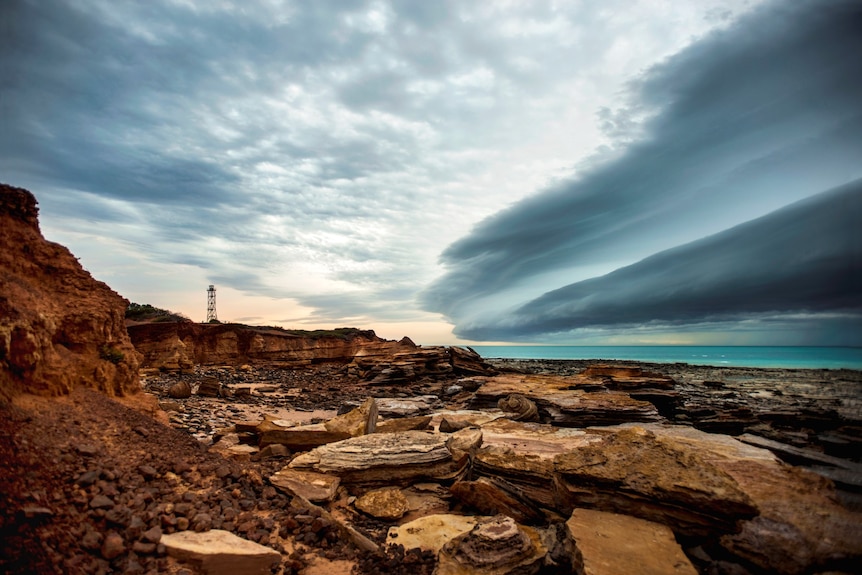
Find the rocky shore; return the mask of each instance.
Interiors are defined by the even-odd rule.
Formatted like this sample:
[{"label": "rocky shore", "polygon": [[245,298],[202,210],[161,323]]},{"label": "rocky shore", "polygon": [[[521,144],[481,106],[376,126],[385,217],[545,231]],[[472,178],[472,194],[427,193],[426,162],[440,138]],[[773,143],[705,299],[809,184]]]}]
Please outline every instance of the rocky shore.
[{"label": "rocky shore", "polygon": [[394,342],[353,327],[317,333],[233,325],[172,324],[124,326],[126,300],[90,276],[64,247],[45,241],[39,230],[35,198],[25,190],[0,185],[0,474],[0,573],[345,574],[668,574],[791,575],[856,573],[862,561],[862,440],[862,372],[840,370],[761,370],[621,363],[487,360],[462,347],[419,347],[407,338]]}]

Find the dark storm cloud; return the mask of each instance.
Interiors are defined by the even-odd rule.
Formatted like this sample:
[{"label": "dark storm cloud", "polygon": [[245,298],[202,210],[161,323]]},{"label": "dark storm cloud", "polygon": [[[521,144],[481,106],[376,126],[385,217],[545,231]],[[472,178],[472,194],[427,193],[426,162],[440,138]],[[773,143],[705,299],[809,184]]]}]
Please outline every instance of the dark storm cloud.
[{"label": "dark storm cloud", "polygon": [[793,314],[802,317],[825,313],[854,314],[856,327],[862,330],[862,237],[858,229],[862,217],[862,179],[846,186],[806,199],[768,215],[712,236],[655,255],[601,277],[580,282],[552,291],[521,307],[499,324],[459,330],[461,336],[478,339],[518,339],[528,336],[581,329],[650,324],[679,326],[696,323],[737,321],[753,317]]},{"label": "dark storm cloud", "polygon": [[[489,333],[480,327],[504,324],[506,309],[480,310],[484,299],[523,287],[539,294],[551,288],[537,275],[570,270],[570,282],[583,277],[578,268],[610,262],[627,263],[729,227],[862,176],[862,6],[857,1],[807,2],[774,2],[656,66],[633,85],[629,108],[602,113],[608,132],[630,133],[630,118],[646,117],[640,142],[611,151],[591,168],[481,222],[470,234],[449,246],[440,259],[449,271],[424,293],[425,308],[448,315],[458,326],[458,333]],[[648,322],[650,314],[645,306],[641,319]],[[538,323],[530,327],[534,332],[543,329]]]}]

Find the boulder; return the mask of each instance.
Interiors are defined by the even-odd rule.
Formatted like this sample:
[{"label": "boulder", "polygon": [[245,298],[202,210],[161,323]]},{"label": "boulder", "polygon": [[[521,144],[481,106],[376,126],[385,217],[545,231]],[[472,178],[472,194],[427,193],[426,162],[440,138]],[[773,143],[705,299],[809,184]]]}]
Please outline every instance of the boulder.
[{"label": "boulder", "polygon": [[378,415],[378,408],[374,397],[367,399],[362,405],[344,414],[335,416],[324,424],[326,431],[345,434],[351,437],[355,437],[370,433],[374,433],[376,427]]},{"label": "boulder", "polygon": [[572,542],[572,570],[575,575],[617,575],[624,574],[655,575],[697,575],[697,572],[677,542],[671,529],[664,525],[629,516],[586,509],[576,509],[565,525]]},{"label": "boulder", "polygon": [[186,399],[190,397],[192,393],[191,385],[186,381],[180,381],[170,386],[167,393],[170,398],[177,399]]},{"label": "boulder", "polygon": [[205,575],[265,575],[270,573],[272,567],[281,561],[281,554],[273,549],[239,537],[227,531],[219,530],[212,530],[204,532],[185,531],[162,535],[161,542],[166,548],[169,555],[183,561],[189,562],[197,566]]},{"label": "boulder", "polygon": [[438,556],[436,575],[532,575],[540,571],[548,552],[539,533],[530,527],[520,526],[510,517],[497,516],[479,521],[469,532],[458,536],[444,545]]},{"label": "boulder", "polygon": [[467,454],[472,454],[482,445],[483,435],[481,429],[475,428],[465,428],[450,435],[446,440],[446,446],[456,459]]},{"label": "boulder", "polygon": [[270,483],[292,495],[299,495],[311,502],[316,503],[331,502],[335,497],[340,481],[339,476],[309,471],[302,471],[286,467],[269,477]]},{"label": "boulder", "polygon": [[222,396],[222,386],[218,379],[213,377],[206,377],[199,385],[196,394],[200,396],[213,398]]},{"label": "boulder", "polygon": [[402,517],[408,511],[408,503],[407,499],[400,489],[396,487],[388,487],[369,491],[356,499],[354,506],[361,511],[376,518],[386,520],[396,520]]}]

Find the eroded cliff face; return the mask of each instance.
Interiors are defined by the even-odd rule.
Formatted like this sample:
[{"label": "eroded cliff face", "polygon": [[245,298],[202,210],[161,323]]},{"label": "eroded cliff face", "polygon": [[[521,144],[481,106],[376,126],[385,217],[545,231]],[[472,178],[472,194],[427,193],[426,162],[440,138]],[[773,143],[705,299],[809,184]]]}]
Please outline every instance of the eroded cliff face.
[{"label": "eroded cliff face", "polygon": [[170,370],[190,370],[196,365],[238,365],[246,363],[263,363],[285,367],[297,367],[327,362],[349,363],[356,355],[384,357],[417,349],[416,345],[407,338],[397,341],[381,339],[369,330],[358,330],[340,335],[303,336],[272,328],[247,326],[234,324],[199,324],[191,322],[129,324],[128,331],[135,347],[143,356],[142,367]]},{"label": "eroded cliff face", "polygon": [[128,302],[104,283],[94,279],[64,246],[45,240],[39,228],[37,201],[28,190],[0,184],[0,399],[23,391],[47,395],[66,394],[75,386],[94,388],[111,396],[122,395],[140,389],[137,371],[139,359],[125,329],[124,315]]}]

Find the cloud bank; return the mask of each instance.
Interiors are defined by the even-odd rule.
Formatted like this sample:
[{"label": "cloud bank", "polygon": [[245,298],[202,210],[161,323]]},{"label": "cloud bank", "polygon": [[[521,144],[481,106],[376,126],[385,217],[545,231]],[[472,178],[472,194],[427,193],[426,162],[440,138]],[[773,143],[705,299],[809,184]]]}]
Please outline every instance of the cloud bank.
[{"label": "cloud bank", "polygon": [[[628,106],[603,112],[608,131],[626,127],[632,118],[640,118],[640,139],[607,150],[571,177],[490,217],[444,251],[440,259],[448,271],[423,293],[425,306],[452,319],[457,335],[478,340],[537,340],[576,335],[586,327],[694,330],[715,322],[740,321],[753,314],[767,314],[776,322],[782,314],[836,314],[859,313],[859,234],[844,212],[859,215],[858,181],[840,193],[832,192],[782,210],[787,205],[862,178],[862,34],[862,6],[855,2],[770,3],[663,62],[632,83]],[[848,340],[830,336],[829,342]]]},{"label": "cloud bank", "polygon": [[698,3],[609,0],[601,3],[406,1],[248,1],[8,0],[0,3],[3,129],[0,133],[0,178],[35,191],[40,201],[44,228],[82,255],[88,268],[130,298],[174,308],[159,295],[195,275],[201,299],[208,282],[250,297],[273,298],[272,309],[242,315],[281,318],[278,301],[304,307],[302,322],[363,323],[438,318],[417,306],[416,293],[440,273],[434,262],[442,249],[477,221],[557,177],[597,145],[631,137],[637,118],[617,109],[595,114],[615,99],[622,80],[750,9],[752,0],[704,0]]}]

